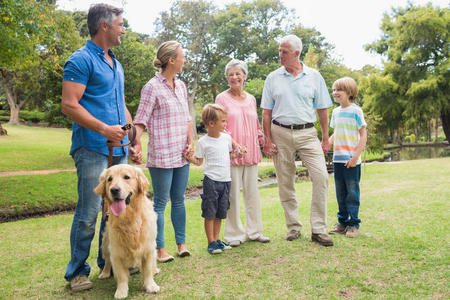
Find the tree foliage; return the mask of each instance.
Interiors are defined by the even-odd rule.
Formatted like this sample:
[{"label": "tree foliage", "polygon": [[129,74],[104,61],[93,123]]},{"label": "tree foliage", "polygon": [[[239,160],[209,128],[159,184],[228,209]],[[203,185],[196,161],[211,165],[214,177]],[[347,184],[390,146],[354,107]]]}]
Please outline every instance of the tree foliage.
[{"label": "tree foliage", "polygon": [[155,55],[155,47],[152,45],[143,43],[142,36],[130,30],[128,30],[126,34],[121,37],[122,45],[113,48],[113,50],[117,58],[123,66],[125,77],[125,98],[128,109],[133,116],[136,112],[140,101],[140,92],[142,88],[154,75],[156,70],[153,66],[153,59]]},{"label": "tree foliage", "polygon": [[[404,8],[393,9],[392,13],[384,15],[381,27],[383,34],[381,39],[367,46],[368,50],[374,51],[386,57],[384,72],[377,76],[369,77],[368,89],[365,94],[370,100],[370,110],[384,110],[386,114],[397,115],[394,121],[407,121],[405,125],[411,128],[425,124],[432,118],[440,115],[447,141],[450,137],[450,103],[449,98],[450,66],[448,60],[449,48],[450,12],[448,8],[433,7],[431,3],[423,7],[410,5]],[[386,108],[377,108],[384,105]],[[381,116],[386,120],[386,115]]]},{"label": "tree foliage", "polygon": [[5,92],[11,115],[9,123],[18,123],[19,110],[26,104],[33,106],[43,106],[50,93],[55,93],[54,82],[50,78],[61,76],[63,59],[67,56],[70,49],[79,44],[80,40],[74,29],[73,19],[68,15],[60,11],[56,11],[53,1],[39,1],[25,0],[11,1],[7,0],[1,4],[8,4],[0,11],[0,19],[4,30],[0,30],[0,35],[5,42],[0,44],[0,67],[2,87]]}]

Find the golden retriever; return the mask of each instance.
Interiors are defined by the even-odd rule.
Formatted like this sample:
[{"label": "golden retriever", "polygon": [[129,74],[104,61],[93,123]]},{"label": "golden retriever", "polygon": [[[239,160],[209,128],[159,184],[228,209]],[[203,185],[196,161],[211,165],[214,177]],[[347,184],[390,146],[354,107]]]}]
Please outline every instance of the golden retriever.
[{"label": "golden retriever", "polygon": [[146,193],[149,182],[141,169],[125,164],[113,166],[103,171],[99,179],[99,185],[93,190],[103,198],[108,208],[109,215],[102,242],[102,251],[105,262],[105,266],[98,278],[102,279],[111,277],[111,267],[118,286],[114,298],[127,298],[128,292],[129,268],[139,267],[142,272],[144,280],[144,288],[147,293],[157,293],[160,289],[152,277],[157,273],[156,252],[156,226],[157,216],[153,208],[153,202],[146,197]]}]

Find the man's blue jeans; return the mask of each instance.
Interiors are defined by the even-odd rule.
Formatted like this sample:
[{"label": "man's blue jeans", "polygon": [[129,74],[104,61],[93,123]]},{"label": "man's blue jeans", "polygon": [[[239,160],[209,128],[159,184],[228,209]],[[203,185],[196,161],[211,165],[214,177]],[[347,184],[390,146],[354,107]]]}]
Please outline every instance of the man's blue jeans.
[{"label": "man's blue jeans", "polygon": [[[76,206],[70,234],[71,254],[71,259],[67,266],[66,270],[65,279],[69,281],[77,276],[90,274],[90,266],[86,261],[89,255],[91,245],[95,232],[95,228],[98,215],[101,205],[101,197],[92,190],[99,184],[99,177],[102,171],[108,167],[108,157],[99,153],[83,148],[78,148],[72,155],[77,169],[78,185],[78,202]],[[102,255],[101,248],[103,232],[105,225],[105,220],[102,219],[99,237],[99,249],[97,261],[98,266],[102,269],[105,263]],[[121,157],[113,157],[113,165],[127,163],[126,155]]]},{"label": "man's blue jeans", "polygon": [[176,244],[185,244],[186,215],[185,200],[185,195],[189,174],[189,163],[184,166],[177,168],[169,168],[169,169],[150,167],[149,170],[151,176],[154,195],[154,209],[157,214],[157,236],[156,240],[157,244],[157,248],[165,248],[164,231],[164,214],[169,195],[170,195],[171,205],[171,219],[175,234]]},{"label": "man's blue jeans", "polygon": [[334,171],[336,195],[339,209],[337,215],[339,223],[345,226],[354,226],[358,228],[361,221],[358,217],[360,202],[360,190],[359,186],[361,171],[361,166],[359,165],[351,168],[347,168],[344,163],[334,163]]}]

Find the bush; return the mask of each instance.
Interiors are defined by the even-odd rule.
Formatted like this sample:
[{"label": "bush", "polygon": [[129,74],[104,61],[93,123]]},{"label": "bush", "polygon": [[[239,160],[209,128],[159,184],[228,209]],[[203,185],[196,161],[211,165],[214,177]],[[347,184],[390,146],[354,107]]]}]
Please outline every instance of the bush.
[{"label": "bush", "polygon": [[[19,113],[19,121],[23,122],[30,121],[34,123],[38,123],[44,120],[45,116],[45,112],[35,111],[20,110]],[[3,121],[9,121],[10,117],[10,111],[8,110],[0,110],[0,120]]]},{"label": "bush", "polygon": [[46,110],[45,119],[49,126],[53,125],[70,129],[72,128],[72,121],[62,113],[61,108],[61,104],[59,103],[53,103],[52,101],[48,100],[45,103]]},{"label": "bush", "polygon": [[414,133],[408,136],[405,136],[404,141],[407,143],[414,143],[416,142],[416,138]]}]

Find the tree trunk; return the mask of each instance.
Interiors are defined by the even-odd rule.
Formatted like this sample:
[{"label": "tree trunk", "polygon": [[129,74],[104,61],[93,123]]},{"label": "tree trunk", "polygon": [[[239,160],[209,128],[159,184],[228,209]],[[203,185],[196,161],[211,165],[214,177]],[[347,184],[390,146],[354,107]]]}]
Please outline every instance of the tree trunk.
[{"label": "tree trunk", "polygon": [[0,124],[0,136],[7,135],[7,133],[6,129],[5,129],[1,126],[1,122]]},{"label": "tree trunk", "polygon": [[198,79],[199,75],[197,74],[194,79],[192,89],[192,93],[188,95],[188,101],[189,111],[191,118],[192,136],[195,141],[198,137],[197,133],[196,120],[194,104],[194,101],[198,84]]},{"label": "tree trunk", "polygon": [[27,101],[23,101],[20,103],[18,103],[17,95],[14,92],[13,84],[11,80],[11,75],[8,71],[4,70],[1,70],[2,77],[2,85],[6,95],[7,100],[10,110],[10,119],[8,123],[11,124],[15,124],[15,125],[19,124],[19,113],[20,109],[24,104]]},{"label": "tree trunk", "polygon": [[397,136],[397,144],[401,146],[402,144],[401,134],[400,129],[398,129],[396,130]]},{"label": "tree trunk", "polygon": [[450,109],[444,109],[442,110],[441,111],[441,118],[443,130],[447,141],[450,142]]},{"label": "tree trunk", "polygon": [[8,124],[12,124],[16,125],[20,124],[19,115],[20,108],[19,108],[15,105],[11,105],[10,103],[10,119],[8,123]]},{"label": "tree trunk", "polygon": [[432,130],[432,120],[429,120],[427,123],[427,130],[428,128],[427,137],[427,141],[430,142],[431,142]]},{"label": "tree trunk", "polygon": [[439,141],[439,117],[436,117],[435,120],[435,143],[437,144]]}]

